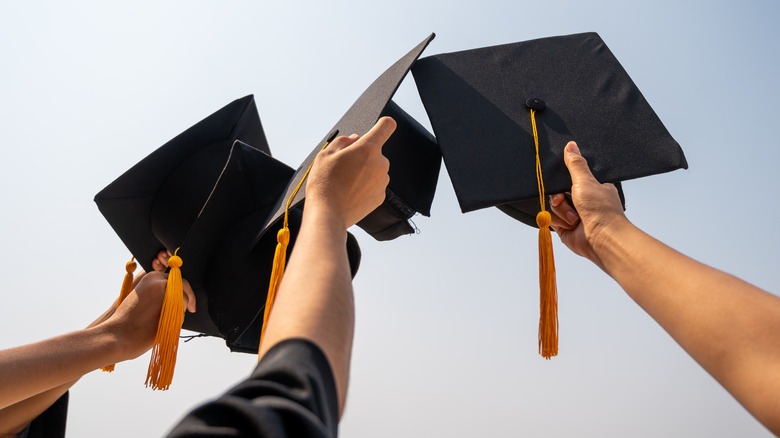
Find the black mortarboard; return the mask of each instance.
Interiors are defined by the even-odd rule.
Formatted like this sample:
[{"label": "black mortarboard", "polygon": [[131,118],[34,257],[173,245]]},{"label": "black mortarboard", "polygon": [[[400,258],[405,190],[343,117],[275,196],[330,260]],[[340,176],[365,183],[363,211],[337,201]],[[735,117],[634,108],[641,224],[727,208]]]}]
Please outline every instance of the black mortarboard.
[{"label": "black mortarboard", "polygon": [[[337,135],[366,134],[381,116],[391,116],[397,123],[396,130],[384,145],[382,152],[390,162],[390,179],[384,203],[357,224],[377,240],[390,240],[415,231],[408,221],[416,212],[429,216],[441,164],[441,153],[433,136],[413,118],[390,100],[411,67],[435,35],[431,34],[424,40],[379,76],[362,94],[303,162],[287,187],[284,195],[275,207],[275,212],[268,220],[274,222],[284,215],[285,204],[324,145]],[[293,198],[292,205],[298,205],[305,200],[305,184]]]},{"label": "black mortarboard", "polygon": [[568,192],[572,182],[563,160],[563,149],[570,139],[577,142],[598,181],[612,183],[688,167],[682,150],[668,132],[621,65],[596,33],[584,33],[431,56],[418,61],[413,69],[416,84],[430,120],[463,213],[493,205],[520,221],[539,228],[540,311],[539,334],[539,351],[545,359],[558,354],[557,288],[549,227],[551,217],[545,206],[545,194]]},{"label": "black mortarboard", "polygon": [[[161,249],[176,250],[184,262],[181,271],[195,292],[198,311],[185,317],[183,328],[213,336],[223,337],[232,351],[257,352],[266,295],[276,243],[276,232],[265,233],[272,224],[267,221],[294,172],[291,168],[271,157],[252,95],[229,104],[168,142],[134,166],[96,195],[95,200],[100,210],[134,256],[148,272],[152,269],[151,263]],[[359,264],[360,252],[356,240],[350,235],[347,244],[353,277]],[[290,213],[291,243],[295,239],[300,223],[301,209],[293,209]]]},{"label": "black mortarboard", "polygon": [[493,206],[530,225],[536,226],[535,218],[540,209],[535,166],[535,146],[529,107],[534,107],[544,188],[548,194],[570,191],[571,181],[563,160],[563,149],[569,140],[576,141],[598,181],[612,183],[688,167],[683,153],[621,65],[597,33],[584,33],[430,56],[417,61],[412,71],[422,100],[429,117],[462,210],[466,212]]}]

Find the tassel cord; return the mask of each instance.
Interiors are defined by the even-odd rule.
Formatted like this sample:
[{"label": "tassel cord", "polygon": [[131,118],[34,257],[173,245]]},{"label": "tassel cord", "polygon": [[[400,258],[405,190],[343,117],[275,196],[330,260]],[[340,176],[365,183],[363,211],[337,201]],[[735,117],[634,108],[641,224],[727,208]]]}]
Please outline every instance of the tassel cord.
[{"label": "tassel cord", "polygon": [[539,268],[540,290],[540,313],[538,342],[539,352],[546,360],[558,354],[558,330],[559,326],[557,311],[557,289],[552,242],[550,230],[551,218],[550,212],[546,211],[545,194],[539,148],[538,134],[535,119],[535,109],[530,109],[536,157],[536,172],[540,205],[541,210],[536,217],[536,221],[539,228]]}]

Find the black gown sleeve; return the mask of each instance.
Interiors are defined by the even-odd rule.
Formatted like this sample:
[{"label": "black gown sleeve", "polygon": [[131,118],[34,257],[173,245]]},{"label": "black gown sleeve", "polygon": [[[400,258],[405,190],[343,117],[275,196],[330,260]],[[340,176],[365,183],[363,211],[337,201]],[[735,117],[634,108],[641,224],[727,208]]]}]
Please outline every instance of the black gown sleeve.
[{"label": "black gown sleeve", "polygon": [[181,438],[202,437],[266,437],[271,438],[306,437],[336,437],[338,430],[338,400],[335,382],[330,366],[323,352],[313,343],[304,339],[288,339],[277,344],[268,351],[249,377],[217,399],[196,408],[188,414],[170,432],[169,437]]}]

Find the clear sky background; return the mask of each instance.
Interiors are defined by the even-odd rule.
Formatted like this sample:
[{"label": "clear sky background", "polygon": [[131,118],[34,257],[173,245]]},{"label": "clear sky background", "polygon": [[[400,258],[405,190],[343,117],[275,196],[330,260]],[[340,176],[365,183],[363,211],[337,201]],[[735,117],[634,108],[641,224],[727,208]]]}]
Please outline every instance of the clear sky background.
[{"label": "clear sky background", "polygon": [[[651,234],[686,254],[778,294],[778,162],[780,3],[771,1],[408,1],[388,2],[84,2],[4,2],[0,7],[0,213],[0,349],[30,342],[86,326],[115,300],[129,253],[96,208],[92,196],[130,167],[177,134],[234,99],[254,93],[273,155],[295,168],[368,85],[391,64],[433,31],[438,35],[422,56],[592,30],[601,35],[686,153],[690,169],[624,183],[629,219]],[[561,336],[559,356],[548,362],[536,354],[538,312],[537,233],[493,208],[462,215],[443,167],[431,216],[413,218],[421,233],[381,243],[355,228],[364,256],[356,282],[357,327],[350,392],[341,437],[517,436],[690,437],[770,436],[767,432],[599,269],[571,253],[554,237],[558,275]],[[200,339],[181,345],[175,379],[169,392],[153,392],[143,386],[149,354],[117,366],[116,373],[89,373],[71,389],[69,437],[131,437],[163,435],[187,410],[213,397],[250,373],[256,358],[230,352],[219,339]],[[395,101],[425,125],[429,124],[410,75],[396,94]]]}]

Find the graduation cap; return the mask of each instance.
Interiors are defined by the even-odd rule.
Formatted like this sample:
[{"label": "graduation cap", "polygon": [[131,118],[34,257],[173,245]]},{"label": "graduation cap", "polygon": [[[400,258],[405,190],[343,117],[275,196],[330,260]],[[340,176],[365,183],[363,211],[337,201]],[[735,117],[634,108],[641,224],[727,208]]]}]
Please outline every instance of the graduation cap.
[{"label": "graduation cap", "polygon": [[429,117],[463,213],[492,206],[527,224],[540,227],[540,278],[542,285],[540,332],[540,352],[547,358],[557,354],[557,324],[555,279],[549,230],[550,216],[544,206],[545,194],[570,192],[572,182],[563,160],[563,149],[569,140],[576,141],[596,178],[603,183],[614,183],[688,167],[683,153],[619,62],[596,33],[582,33],[431,56],[417,61],[412,71],[423,103]]},{"label": "graduation cap", "polygon": [[435,36],[431,34],[379,76],[360,96],[322,140],[317,145],[299,167],[285,190],[286,196],[281,198],[268,222],[274,222],[284,215],[287,201],[293,206],[300,205],[305,199],[305,185],[295,192],[322,148],[337,135],[366,134],[382,116],[390,116],[397,122],[397,128],[386,142],[381,151],[390,161],[389,182],[384,203],[357,224],[375,239],[382,241],[394,239],[402,235],[415,233],[415,229],[408,220],[417,213],[429,216],[442,160],[441,153],[434,137],[418,122],[393,101],[392,97],[412,66]]},{"label": "graduation cap", "polygon": [[[163,248],[177,253],[170,260],[169,288],[174,287],[178,292],[166,292],[158,337],[162,336],[164,318],[183,316],[180,277],[187,278],[195,293],[198,312],[184,316],[183,328],[208,335],[223,337],[231,350],[253,353],[258,351],[266,289],[268,285],[276,240],[275,233],[265,233],[274,223],[267,220],[295,171],[271,157],[252,95],[234,101],[169,141],[130,169],[96,195],[95,200],[101,212],[144,269],[151,272],[154,259]],[[175,334],[168,334],[168,346],[164,347],[156,340],[147,384],[157,389],[168,389],[173,370],[159,370],[161,357],[172,357],[174,363],[181,320],[172,320],[170,324]],[[353,277],[360,262],[360,251],[355,237],[350,234],[346,245]],[[294,243],[303,213],[299,207],[289,211],[290,241]],[[132,286],[132,263],[128,264],[129,287],[127,276],[121,294],[126,294]],[[175,308],[166,312],[169,305]]]}]

